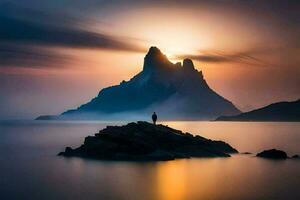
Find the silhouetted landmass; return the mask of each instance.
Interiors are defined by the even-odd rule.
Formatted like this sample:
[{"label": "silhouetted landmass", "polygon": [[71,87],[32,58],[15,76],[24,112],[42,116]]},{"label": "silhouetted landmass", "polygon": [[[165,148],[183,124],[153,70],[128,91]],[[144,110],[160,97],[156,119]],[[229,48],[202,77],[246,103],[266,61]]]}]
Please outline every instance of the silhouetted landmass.
[{"label": "silhouetted landmass", "polygon": [[181,63],[172,64],[167,58],[157,47],[151,47],[144,59],[144,65],[142,71],[128,81],[123,81],[118,85],[102,89],[97,96],[89,102],[75,109],[64,112],[59,118],[76,119],[108,119],[120,116],[121,119],[127,116],[139,116],[133,119],[141,119],[141,116],[148,116],[155,111],[158,113],[160,119],[176,119],[185,120],[208,119],[213,119],[218,116],[239,114],[240,112],[232,103],[216,93],[209,86],[203,77],[202,72],[195,69],[192,60],[186,58],[181,66]]},{"label": "silhouetted landmass", "polygon": [[294,155],[290,158],[295,159],[299,159],[300,157],[297,153],[296,155]]},{"label": "silhouetted landmass", "polygon": [[265,107],[248,112],[242,113],[238,115],[232,116],[222,116],[216,119],[216,121],[300,121],[300,98],[299,100],[292,102],[281,102],[272,104]]},{"label": "silhouetted landmass", "polygon": [[72,156],[97,159],[112,160],[152,160],[156,161],[163,160],[172,160],[178,158],[201,157],[230,157],[229,153],[237,153],[238,151],[223,141],[213,141],[200,136],[193,136],[192,134],[183,132],[163,125],[156,125],[145,122],[138,122],[136,123],[132,123],[122,126],[108,126],[94,135],[96,136],[89,136],[85,138],[83,145],[75,149],[68,146],[64,152],[59,153],[59,155],[66,156]]},{"label": "silhouetted landmass", "polygon": [[265,150],[261,152],[256,155],[258,157],[273,159],[287,159],[288,157],[286,153],[287,152],[285,152],[281,150],[273,149],[269,149],[271,150]]},{"label": "silhouetted landmass", "polygon": [[53,115],[43,115],[38,117],[34,120],[54,120],[58,118],[57,116]]},{"label": "silhouetted landmass", "polygon": [[248,155],[253,153],[250,152],[243,152],[240,154],[243,154]]}]

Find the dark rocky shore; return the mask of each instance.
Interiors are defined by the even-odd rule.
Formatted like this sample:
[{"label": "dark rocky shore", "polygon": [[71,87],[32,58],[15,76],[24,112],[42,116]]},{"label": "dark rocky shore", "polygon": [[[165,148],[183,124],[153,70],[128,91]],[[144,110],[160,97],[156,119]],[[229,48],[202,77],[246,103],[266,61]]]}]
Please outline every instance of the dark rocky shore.
[{"label": "dark rocky shore", "polygon": [[270,159],[284,159],[282,160],[290,158],[293,159],[299,159],[300,157],[298,154],[294,155],[290,157],[288,157],[287,153],[284,151],[276,149],[268,149],[270,150],[265,150],[261,152],[256,155],[258,157]]},{"label": "dark rocky shore", "polygon": [[285,152],[281,150],[273,149],[269,149],[271,150],[265,150],[261,152],[256,155],[258,157],[273,159],[287,159],[288,157],[286,153],[287,152]]},{"label": "dark rocky shore", "polygon": [[238,151],[223,141],[215,141],[199,136],[193,136],[192,134],[183,132],[163,125],[154,125],[147,122],[138,122],[136,123],[132,123],[122,126],[108,126],[94,135],[96,136],[89,136],[85,138],[84,144],[75,149],[67,147],[64,152],[59,153],[59,155],[69,157],[73,156],[105,160],[131,160],[152,161],[171,160],[179,158],[202,157],[230,157],[230,153],[238,153]]}]

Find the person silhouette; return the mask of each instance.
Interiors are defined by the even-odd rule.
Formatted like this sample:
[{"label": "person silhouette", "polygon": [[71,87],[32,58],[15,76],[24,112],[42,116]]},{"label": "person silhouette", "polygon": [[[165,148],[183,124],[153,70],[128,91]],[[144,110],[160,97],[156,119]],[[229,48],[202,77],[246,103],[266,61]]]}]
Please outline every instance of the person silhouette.
[{"label": "person silhouette", "polygon": [[156,125],[157,117],[156,113],[154,112],[152,115],[153,124]]}]

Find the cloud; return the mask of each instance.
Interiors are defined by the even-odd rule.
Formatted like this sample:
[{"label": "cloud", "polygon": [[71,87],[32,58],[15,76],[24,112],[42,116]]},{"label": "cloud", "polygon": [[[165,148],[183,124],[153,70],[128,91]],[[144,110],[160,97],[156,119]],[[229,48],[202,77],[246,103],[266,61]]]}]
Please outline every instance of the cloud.
[{"label": "cloud", "polygon": [[118,38],[108,35],[101,33],[97,33],[66,26],[62,27],[48,24],[41,24],[34,22],[30,21],[26,21],[18,19],[8,16],[0,16],[0,22],[1,26],[0,33],[0,42],[20,43],[62,47],[81,48],[108,49],[115,50],[134,51],[138,52],[140,51],[144,51],[144,49],[129,43],[125,42]]},{"label": "cloud", "polygon": [[232,53],[227,53],[215,51],[209,52],[200,52],[199,54],[195,54],[177,55],[176,57],[180,59],[189,58],[197,61],[211,63],[217,63],[234,62],[258,66],[267,66],[268,64],[267,62],[260,59],[256,57],[257,54],[262,53],[262,50],[255,50],[251,51],[244,51]]},{"label": "cloud", "polygon": [[60,67],[66,64],[74,61],[74,58],[69,56],[57,53],[53,50],[43,48],[34,46],[22,45],[16,45],[0,43],[0,67],[26,67],[30,68],[51,67]]},{"label": "cloud", "polygon": [[143,52],[146,50],[132,43],[133,39],[117,37],[102,33],[83,30],[80,26],[84,21],[65,15],[50,15],[45,12],[37,11],[16,6],[15,4],[7,3],[0,6],[0,22],[1,26],[0,31],[0,67],[6,67],[10,66],[19,67],[49,67],[60,66],[75,59],[52,50],[57,47],[62,48],[100,49],[137,52]]}]

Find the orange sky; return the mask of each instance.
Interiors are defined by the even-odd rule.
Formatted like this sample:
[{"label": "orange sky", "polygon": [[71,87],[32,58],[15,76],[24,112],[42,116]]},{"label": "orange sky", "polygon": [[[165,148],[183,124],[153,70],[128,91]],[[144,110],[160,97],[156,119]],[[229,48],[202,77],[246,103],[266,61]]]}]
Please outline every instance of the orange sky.
[{"label": "orange sky", "polygon": [[[272,103],[276,101],[293,100],[300,97],[300,75],[299,42],[297,36],[299,32],[299,23],[294,23],[293,19],[275,10],[275,6],[269,10],[262,7],[250,7],[254,5],[215,3],[209,3],[205,1],[198,3],[192,2],[188,4],[148,3],[138,3],[134,5],[109,4],[82,14],[89,20],[78,23],[81,30],[88,30],[95,33],[99,33],[124,43],[133,44],[134,48],[139,46],[139,50],[118,49],[120,45],[115,43],[112,48],[92,46],[81,47],[76,44],[53,44],[39,42],[34,44],[38,49],[47,50],[48,54],[54,57],[55,61],[33,63],[38,66],[17,66],[5,63],[0,68],[0,82],[2,89],[0,103],[0,111],[8,113],[1,118],[18,116],[27,117],[43,114],[57,114],[67,109],[78,106],[95,96],[101,88],[120,83],[123,79],[127,80],[142,69],[144,55],[150,46],[157,46],[174,62],[180,61],[185,57],[192,57],[198,70],[202,70],[209,85],[217,92],[233,102],[239,108],[245,111]],[[0,41],[6,44],[10,41]],[[58,60],[57,55],[63,57]]]}]

